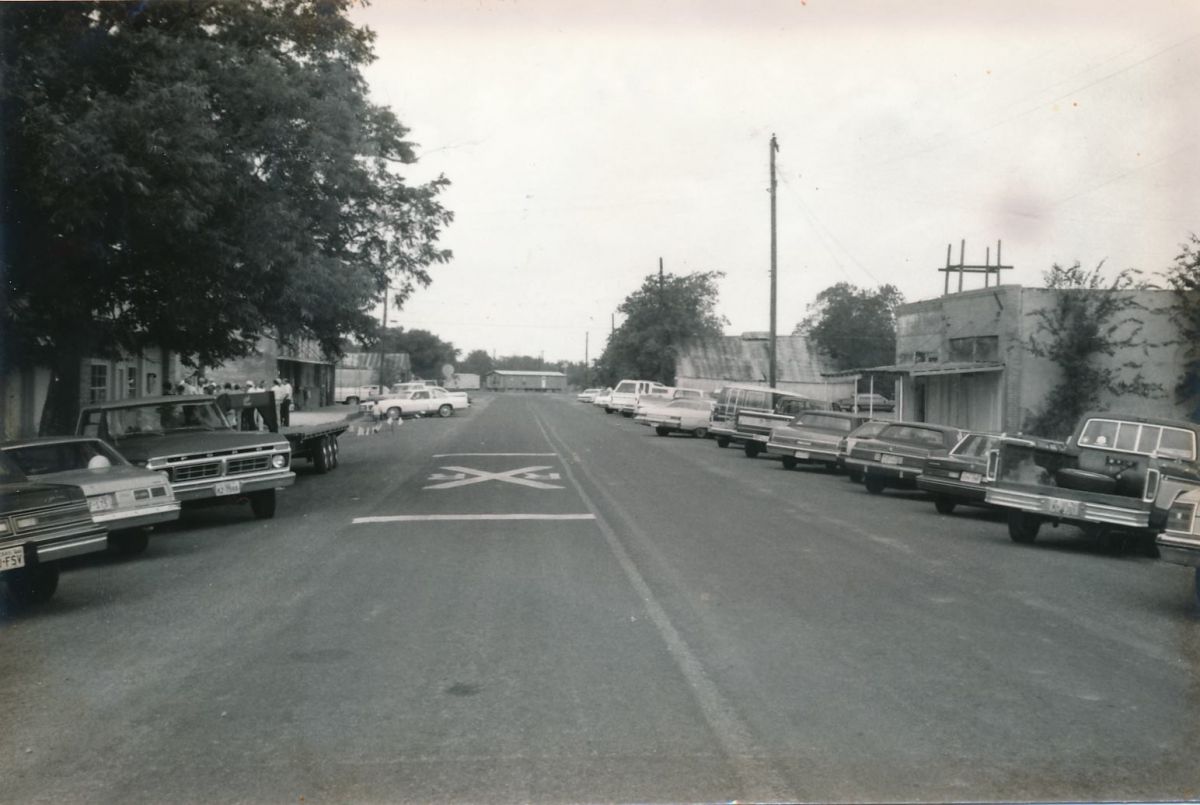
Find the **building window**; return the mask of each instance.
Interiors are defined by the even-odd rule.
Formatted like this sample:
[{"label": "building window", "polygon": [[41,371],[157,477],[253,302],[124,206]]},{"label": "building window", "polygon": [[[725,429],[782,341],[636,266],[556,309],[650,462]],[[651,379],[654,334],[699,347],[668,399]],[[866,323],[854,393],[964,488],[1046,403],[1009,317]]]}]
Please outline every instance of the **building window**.
[{"label": "building window", "polygon": [[949,340],[949,360],[955,362],[994,362],[999,360],[999,340],[997,335],[959,338]]},{"label": "building window", "polygon": [[107,401],[108,395],[108,366],[105,364],[91,364],[90,368],[89,385],[89,403],[95,403]]},{"label": "building window", "polygon": [[132,366],[127,369],[127,397],[138,397],[138,370]]}]

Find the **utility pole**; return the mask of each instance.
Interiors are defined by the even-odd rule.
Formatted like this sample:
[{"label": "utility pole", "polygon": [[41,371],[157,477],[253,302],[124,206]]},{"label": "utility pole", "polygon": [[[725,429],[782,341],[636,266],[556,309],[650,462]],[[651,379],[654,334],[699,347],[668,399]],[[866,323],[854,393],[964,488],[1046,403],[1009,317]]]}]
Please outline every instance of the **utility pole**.
[{"label": "utility pole", "polygon": [[770,212],[771,216],[770,227],[770,317],[769,340],[769,370],[768,383],[773,389],[776,385],[776,345],[777,267],[776,201],[776,169],[775,154],[779,150],[775,134],[772,134],[770,142]]},{"label": "utility pole", "polygon": [[380,361],[379,378],[380,394],[384,390],[385,382],[386,344],[388,318],[388,302],[390,294],[390,279],[386,287],[383,301],[382,328],[382,332],[380,340]]},{"label": "utility pole", "polygon": [[[660,323],[665,323],[664,276],[664,270],[663,259],[660,255],[659,262],[658,285],[658,296],[659,318]],[[658,382],[666,384],[668,375],[673,374],[673,366],[672,371],[668,371],[665,362],[665,355],[660,355],[659,372]]]}]

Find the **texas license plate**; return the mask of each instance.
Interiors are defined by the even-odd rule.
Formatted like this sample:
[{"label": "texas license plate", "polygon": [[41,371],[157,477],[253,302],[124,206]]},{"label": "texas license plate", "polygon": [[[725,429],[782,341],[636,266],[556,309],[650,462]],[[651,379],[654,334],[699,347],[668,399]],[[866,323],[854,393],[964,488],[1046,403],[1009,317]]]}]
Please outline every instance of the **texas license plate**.
[{"label": "texas license plate", "polygon": [[810,453],[806,451],[801,451],[797,450],[799,451],[795,451],[794,456],[797,459],[804,460],[808,460],[810,457]]},{"label": "texas license plate", "polygon": [[961,481],[965,483],[976,484],[980,484],[982,481],[982,475],[979,473],[967,472],[963,472],[960,477]]},{"label": "texas license plate", "polygon": [[234,495],[240,493],[240,481],[229,481],[215,484],[215,496],[221,496]]},{"label": "texas license plate", "polygon": [[24,548],[21,546],[0,550],[0,571],[10,570],[25,567]]},{"label": "texas license plate", "polygon": [[880,460],[882,464],[895,465],[899,465],[903,463],[902,457],[893,455],[882,455]]},{"label": "texas license plate", "polygon": [[1050,498],[1046,500],[1047,506],[1047,511],[1052,514],[1075,517],[1080,515],[1082,507],[1079,501]]}]

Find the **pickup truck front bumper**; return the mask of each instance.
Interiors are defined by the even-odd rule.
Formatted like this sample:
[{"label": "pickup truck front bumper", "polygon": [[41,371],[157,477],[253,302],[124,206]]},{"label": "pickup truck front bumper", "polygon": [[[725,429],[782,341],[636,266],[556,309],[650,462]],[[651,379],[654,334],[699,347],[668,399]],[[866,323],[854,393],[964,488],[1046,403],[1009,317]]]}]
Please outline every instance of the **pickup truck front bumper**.
[{"label": "pickup truck front bumper", "polygon": [[1134,529],[1145,529],[1149,527],[1150,512],[1147,508],[1128,507],[1072,498],[993,487],[987,490],[985,502],[998,506],[1022,510],[1062,521],[1089,522],[1104,523]]},{"label": "pickup truck front bumper", "polygon": [[[181,501],[190,501],[224,497],[228,497],[231,501],[252,492],[283,488],[293,485],[295,481],[295,473],[286,469],[280,471],[254,475],[244,475],[228,478],[219,478],[177,483],[172,486],[176,498]],[[231,485],[236,484],[236,488]]]}]

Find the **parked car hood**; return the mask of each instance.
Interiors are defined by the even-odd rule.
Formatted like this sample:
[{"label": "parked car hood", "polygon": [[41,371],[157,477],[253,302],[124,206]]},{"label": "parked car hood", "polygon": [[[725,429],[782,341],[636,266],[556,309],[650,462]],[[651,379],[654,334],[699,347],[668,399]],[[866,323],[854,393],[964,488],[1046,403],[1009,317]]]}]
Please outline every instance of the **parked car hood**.
[{"label": "parked car hood", "polygon": [[114,446],[126,459],[135,464],[157,457],[186,455],[200,457],[213,456],[255,447],[288,447],[288,442],[273,433],[198,430],[157,436],[148,434],[122,438]]},{"label": "parked car hood", "polygon": [[41,474],[34,477],[36,480],[51,483],[79,486],[88,496],[129,489],[168,485],[163,473],[132,466],[114,466],[101,469],[83,469]]}]

